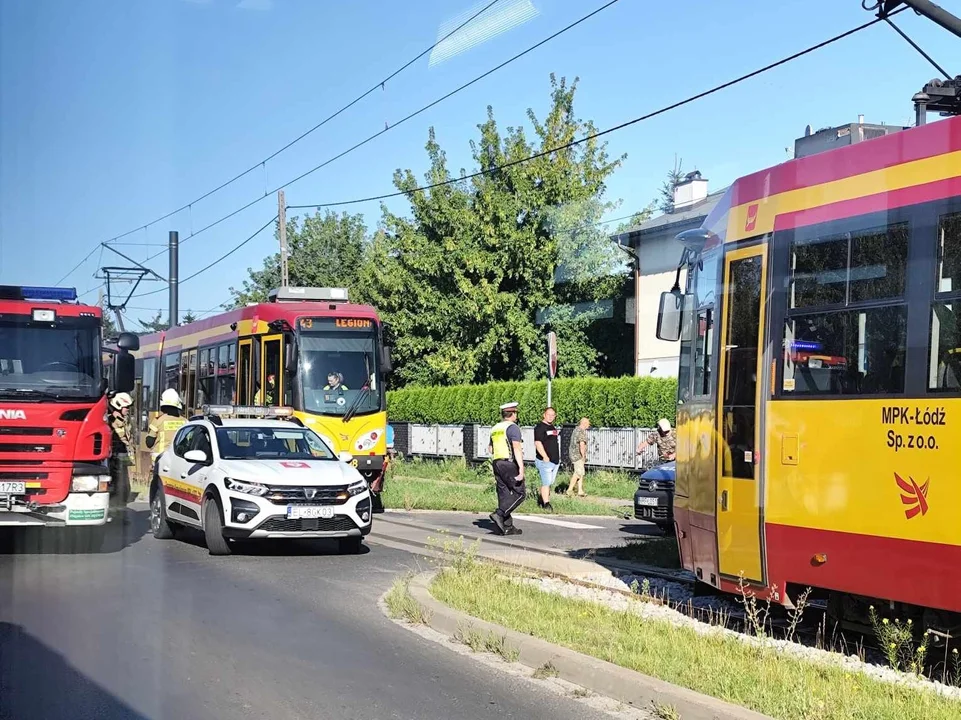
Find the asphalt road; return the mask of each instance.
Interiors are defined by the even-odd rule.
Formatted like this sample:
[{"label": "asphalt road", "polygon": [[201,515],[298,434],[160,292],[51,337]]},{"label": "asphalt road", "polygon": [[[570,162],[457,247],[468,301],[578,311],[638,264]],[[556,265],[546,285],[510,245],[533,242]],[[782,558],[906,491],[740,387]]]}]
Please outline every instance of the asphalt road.
[{"label": "asphalt road", "polygon": [[339,556],[332,544],[312,543],[256,545],[228,558],[209,557],[201,539],[158,541],[147,535],[146,510],[137,509],[127,527],[115,522],[101,551],[93,554],[70,553],[40,534],[5,542],[0,551],[0,719],[68,720],[253,718],[331,720],[502,718],[588,720],[597,716],[584,704],[490,668],[394,624],[380,613],[376,602],[399,574],[426,566],[424,558],[372,544],[362,556]]},{"label": "asphalt road", "polygon": [[617,547],[632,539],[658,538],[665,536],[656,526],[646,521],[613,517],[560,515],[526,515],[522,513],[514,513],[514,525],[524,531],[520,536],[503,537],[494,534],[493,524],[486,513],[475,514],[459,512],[390,510],[384,515],[386,519],[455,535],[461,533],[466,537],[489,537],[504,543],[519,543],[561,552],[577,557],[605,548]]}]

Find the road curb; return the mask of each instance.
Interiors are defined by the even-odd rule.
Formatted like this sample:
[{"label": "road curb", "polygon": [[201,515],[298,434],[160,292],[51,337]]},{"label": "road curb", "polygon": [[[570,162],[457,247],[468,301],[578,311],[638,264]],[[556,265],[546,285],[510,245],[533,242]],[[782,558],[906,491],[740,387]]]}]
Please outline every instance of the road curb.
[{"label": "road curb", "polygon": [[650,708],[652,703],[674,706],[683,720],[771,720],[770,717],[569,649],[471,616],[454,609],[435,599],[430,592],[430,585],[437,571],[420,573],[411,579],[409,589],[411,596],[424,610],[429,627],[454,639],[467,628],[504,637],[507,643],[519,652],[517,662],[534,669],[552,664],[562,679],[599,694],[641,709]]}]

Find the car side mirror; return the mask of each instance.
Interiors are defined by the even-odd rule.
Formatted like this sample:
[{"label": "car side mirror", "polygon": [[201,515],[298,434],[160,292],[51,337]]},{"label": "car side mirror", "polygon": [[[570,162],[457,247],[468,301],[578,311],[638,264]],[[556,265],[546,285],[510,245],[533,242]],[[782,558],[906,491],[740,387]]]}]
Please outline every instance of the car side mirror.
[{"label": "car side mirror", "polygon": [[191,450],[185,453],[184,459],[191,463],[202,464],[206,464],[208,461],[208,456],[204,451],[196,449],[195,450]]},{"label": "car side mirror", "polygon": [[338,459],[342,462],[349,464],[353,461],[353,456],[350,452],[342,451],[338,453]]},{"label": "car side mirror", "polygon": [[383,373],[389,373],[393,371],[390,347],[385,345],[381,347],[381,366]]}]

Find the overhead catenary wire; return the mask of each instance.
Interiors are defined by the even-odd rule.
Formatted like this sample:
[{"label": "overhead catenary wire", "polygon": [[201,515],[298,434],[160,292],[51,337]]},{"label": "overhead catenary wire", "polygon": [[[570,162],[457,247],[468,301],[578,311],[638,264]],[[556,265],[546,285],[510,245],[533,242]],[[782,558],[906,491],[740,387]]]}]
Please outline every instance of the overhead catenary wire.
[{"label": "overhead catenary wire", "polygon": [[952,80],[952,76],[942,67],[922,48],[899,27],[891,20],[889,16],[885,16],[884,20],[907,42],[939,72],[948,80]]},{"label": "overhead catenary wire", "polygon": [[[180,280],[178,284],[182,285],[209,270],[238,251],[249,243],[268,227],[276,222],[278,217],[275,215],[251,235],[215,260],[192,274]],[[167,288],[159,288],[159,289],[143,293],[133,295],[134,298],[140,297],[144,297],[167,291]]]},{"label": "overhead catenary wire", "polygon": [[402,196],[409,196],[415,193],[450,185],[497,172],[547,156],[613,133],[663,114],[709,96],[762,74],[855,34],[881,22],[881,18],[875,18],[854,28],[726,82],[622,123],[555,147],[522,158],[446,180],[419,186],[410,190],[405,190],[340,201],[330,201],[312,204],[289,205],[287,209],[316,209],[374,202]]},{"label": "overhead catenary wire", "polygon": [[[606,3],[490,69],[400,119],[335,155],[257,198],[184,238],[181,244],[206,231],[295,183],[305,178],[366,145],[381,136],[393,130],[511,64],[576,27],[606,9],[616,4],[620,0],[610,0]],[[161,255],[167,250],[161,250],[145,259],[145,264]],[[293,209],[300,206],[287,206]]]},{"label": "overhead catenary wire", "polygon": [[[348,200],[301,205],[288,205],[286,209],[310,209],[341,206],[377,201],[402,196],[408,196],[414,193],[450,185],[493,173],[543,157],[618,131],[704,98],[757,76],[839,41],[881,22],[881,18],[876,18],[823,41],[726,82],[653,111],[598,132],[592,133],[581,138],[534,154],[529,156],[447,180],[425,185],[412,189]],[[266,227],[266,225],[249,237],[222,257],[184,280],[192,279],[243,247]],[[163,291],[159,290],[133,296],[140,297]]]},{"label": "overhead catenary wire", "polygon": [[[225,188],[257,169],[263,168],[265,173],[265,197],[271,194],[266,187],[266,163],[276,157],[342,114],[399,75],[442,43],[460,31],[501,0],[492,0],[489,3],[407,62],[348,103],[272,153],[226,181],[183,205],[131,230],[112,237],[104,242],[109,243],[121,239],[171,217],[185,210],[192,210],[192,206]],[[71,270],[60,282],[77,270],[96,251],[96,247]],[[191,237],[198,233],[191,232]]]}]

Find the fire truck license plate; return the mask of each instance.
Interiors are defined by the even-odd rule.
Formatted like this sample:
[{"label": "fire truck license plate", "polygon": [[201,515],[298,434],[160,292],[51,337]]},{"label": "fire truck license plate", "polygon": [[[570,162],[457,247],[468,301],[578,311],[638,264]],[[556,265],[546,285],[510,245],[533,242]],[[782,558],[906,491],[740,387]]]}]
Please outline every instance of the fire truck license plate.
[{"label": "fire truck license plate", "polygon": [[0,481],[0,494],[21,495],[25,494],[26,490],[26,486],[24,482]]},{"label": "fire truck license plate", "polygon": [[298,519],[317,518],[330,519],[334,517],[334,508],[327,506],[312,507],[310,506],[299,506],[289,505],[287,508],[287,519]]}]

